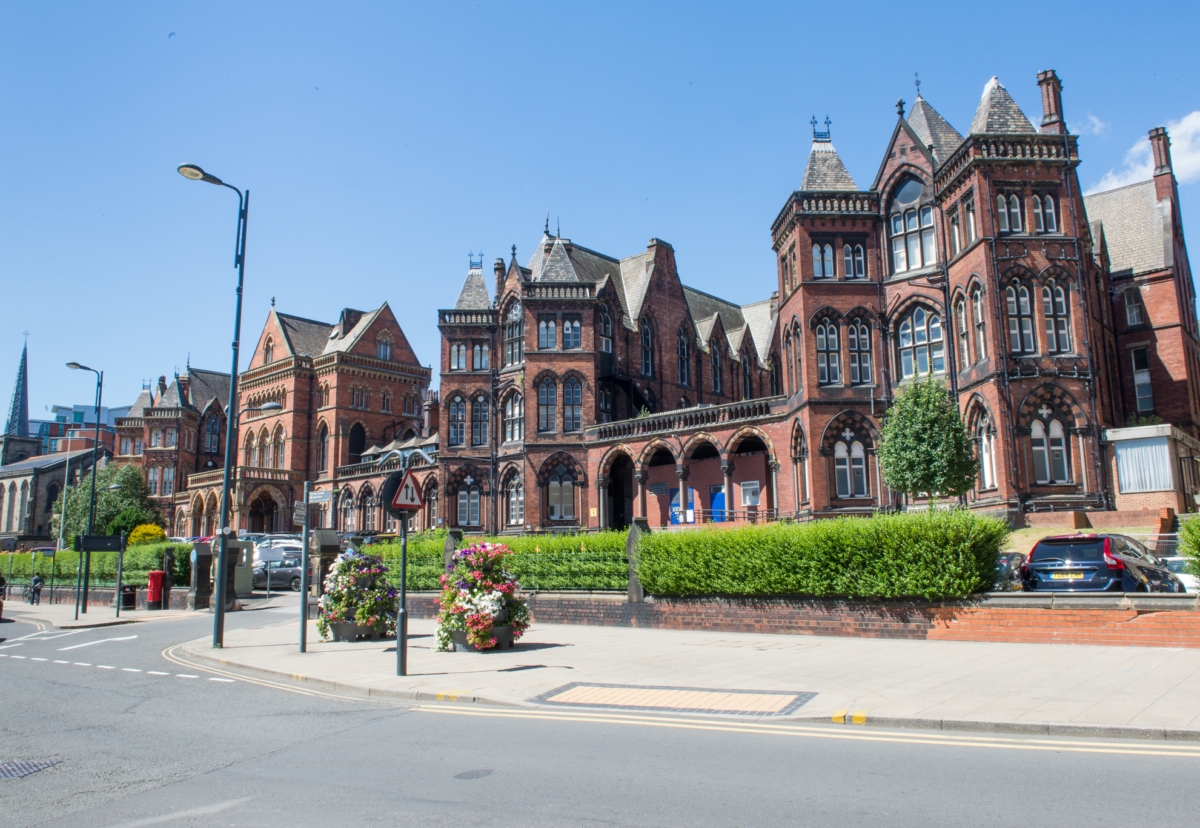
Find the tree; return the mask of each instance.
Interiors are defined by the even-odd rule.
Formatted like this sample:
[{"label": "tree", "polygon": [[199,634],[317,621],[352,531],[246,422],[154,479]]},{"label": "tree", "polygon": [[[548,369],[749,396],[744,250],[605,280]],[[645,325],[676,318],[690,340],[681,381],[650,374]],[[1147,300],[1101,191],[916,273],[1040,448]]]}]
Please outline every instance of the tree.
[{"label": "tree", "polygon": [[878,457],[881,471],[889,486],[895,491],[910,495],[922,493],[961,496],[973,487],[977,471],[977,463],[969,436],[954,401],[943,384],[931,376],[911,385],[900,394],[885,415]]},{"label": "tree", "polygon": [[[119,466],[109,463],[96,471],[96,505],[93,532],[97,534],[107,532],[110,525],[123,512],[133,507],[140,517],[128,528],[145,523],[162,524],[162,520],[149,497],[149,490],[139,467],[130,465]],[[57,536],[59,523],[62,518],[64,498],[67,505],[63,535],[65,544],[70,548],[76,535],[86,534],[87,530],[91,487],[91,470],[80,473],[77,485],[66,487],[53,508],[52,532]],[[120,488],[110,490],[115,484]]]}]

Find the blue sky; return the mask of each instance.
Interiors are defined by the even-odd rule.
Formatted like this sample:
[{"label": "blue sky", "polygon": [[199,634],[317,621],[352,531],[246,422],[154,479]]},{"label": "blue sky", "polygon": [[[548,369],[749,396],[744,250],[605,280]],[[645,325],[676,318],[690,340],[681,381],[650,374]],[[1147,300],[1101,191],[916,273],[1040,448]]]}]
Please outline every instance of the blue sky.
[{"label": "blue sky", "polygon": [[810,118],[831,116],[834,142],[859,186],[869,187],[895,123],[895,100],[914,98],[913,72],[920,72],[924,97],[965,133],[986,80],[997,74],[1036,125],[1041,119],[1036,72],[1053,67],[1063,80],[1066,120],[1081,138],[1083,187],[1134,180],[1145,173],[1144,138],[1150,127],[1172,124],[1186,232],[1200,241],[1200,87],[1191,51],[1200,23],[1192,3],[1058,3],[1035,12],[998,13],[995,6],[949,3],[571,3],[7,3],[0,6],[0,292],[5,324],[0,332],[0,403],[6,411],[25,329],[30,332],[31,417],[45,416],[45,406],[91,401],[92,381],[62,365],[74,359],[106,371],[105,404],[130,404],[145,381],[193,366],[228,371],[234,298],[235,194],[178,176],[175,166],[190,161],[251,192],[243,334],[243,367],[275,296],[279,310],[332,323],[343,306],[370,309],[389,301],[423,364],[437,360],[436,308],[453,306],[472,250],[507,258],[513,243],[525,263],[549,212],[565,237],[614,256],[631,256],[655,236],[673,243],[684,282],[741,303],[765,298],[775,286],[769,225],[801,178],[811,142]]}]

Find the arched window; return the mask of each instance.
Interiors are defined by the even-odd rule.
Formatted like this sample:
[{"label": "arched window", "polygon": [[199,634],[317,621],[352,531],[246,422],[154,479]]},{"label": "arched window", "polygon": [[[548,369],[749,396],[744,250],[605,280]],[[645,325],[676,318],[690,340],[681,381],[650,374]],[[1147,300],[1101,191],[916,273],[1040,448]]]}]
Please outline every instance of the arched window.
[{"label": "arched window", "polygon": [[723,374],[721,350],[717,342],[710,342],[711,365],[712,375],[712,389],[715,394],[723,394]]},{"label": "arched window", "polygon": [[519,302],[515,302],[509,311],[505,325],[505,345],[504,356],[506,365],[511,365],[519,363],[523,360],[524,330],[524,323],[522,307]]},{"label": "arched window", "polygon": [[164,446],[170,448],[176,446],[177,438],[177,432],[175,427],[169,427],[165,430],[164,439]]},{"label": "arched window", "polygon": [[741,352],[742,382],[742,399],[750,399],[752,396],[751,373],[751,357],[747,351]]},{"label": "arched window", "polygon": [[997,228],[1000,233],[1020,233],[1022,229],[1022,222],[1019,196],[1015,194],[1005,195],[997,195]]},{"label": "arched window", "polygon": [[278,468],[284,468],[284,436],[282,430],[277,430],[274,437],[272,453],[273,467]]},{"label": "arched window", "polygon": [[551,379],[545,379],[540,384],[538,390],[538,432],[556,432],[557,408],[557,387]]},{"label": "arched window", "polygon": [[548,520],[569,520],[574,519],[574,492],[573,479],[568,470],[560,464],[553,472],[548,481],[547,501],[548,505]]},{"label": "arched window", "polygon": [[931,372],[943,373],[945,369],[943,334],[939,315],[928,313],[924,308],[917,308],[901,324],[899,331],[900,361],[902,377],[906,378]]},{"label": "arched window", "polygon": [[538,349],[553,349],[557,347],[557,323],[555,319],[541,319],[538,324]]},{"label": "arched window", "polygon": [[340,508],[341,513],[340,518],[341,524],[340,529],[344,532],[351,532],[357,530],[356,521],[356,513],[354,497],[352,491],[348,488],[344,488],[342,494]]},{"label": "arched window", "polygon": [[524,416],[523,397],[518,394],[514,394],[508,398],[505,407],[505,441],[523,440],[524,435]]},{"label": "arched window", "polygon": [[1050,421],[1048,429],[1041,420],[1035,420],[1031,427],[1031,443],[1035,483],[1044,484],[1069,483],[1068,470],[1068,455],[1064,429],[1058,420]]},{"label": "arched window", "polygon": [[786,377],[788,393],[793,395],[796,391],[795,376],[792,351],[793,342],[790,329],[785,333],[784,340],[784,358],[787,362]]},{"label": "arched window", "polygon": [[612,318],[608,308],[604,305],[600,305],[598,311],[597,317],[598,317],[599,348],[601,352],[612,353]]},{"label": "arched window", "polygon": [[269,364],[273,362],[274,348],[273,337],[268,337],[264,345],[263,352],[264,360],[264,364]]},{"label": "arched window", "polygon": [[641,372],[644,376],[653,377],[653,356],[654,342],[653,331],[648,320],[644,319],[641,323],[641,330],[640,334],[641,344]]},{"label": "arched window", "polygon": [[577,378],[569,378],[564,385],[564,432],[571,432],[580,431],[582,422],[582,385]]},{"label": "arched window", "polygon": [[678,380],[679,384],[686,386],[690,386],[690,351],[687,333],[681,329],[677,333],[677,348]]},{"label": "arched window", "polygon": [[219,433],[220,425],[218,417],[214,414],[210,414],[205,420],[204,433],[204,451],[207,453],[216,453],[219,449]]},{"label": "arched window", "polygon": [[818,383],[823,385],[840,383],[840,354],[838,342],[838,327],[831,319],[818,324],[816,330],[816,341],[818,376]]},{"label": "arched window", "polygon": [[843,250],[843,272],[846,278],[863,278],[866,274],[864,249],[862,245],[855,245],[845,244]]},{"label": "arched window", "polygon": [[467,345],[459,343],[455,343],[450,346],[450,362],[449,371],[461,371],[467,369]]},{"label": "arched window", "polygon": [[466,404],[462,397],[456,396],[451,402],[449,409],[449,435],[448,444],[452,446],[462,445],[465,439],[466,417]]},{"label": "arched window", "polygon": [[245,439],[244,448],[244,465],[249,466],[254,466],[255,450],[255,438],[253,433],[248,433]]},{"label": "arched window", "polygon": [[1017,353],[1032,353],[1036,351],[1031,303],[1028,289],[1024,286],[1010,286],[1006,290],[1006,297],[1010,351]]},{"label": "arched window", "polygon": [[329,432],[326,425],[323,421],[318,427],[316,443],[316,467],[318,472],[324,472],[327,468],[329,444]]},{"label": "arched window", "polygon": [[474,370],[478,371],[483,370],[489,370],[489,346],[485,343],[473,345],[472,365]]},{"label": "arched window", "polygon": [[839,441],[834,446],[834,459],[836,494],[838,498],[861,497],[868,497],[868,491],[864,448],[861,442],[855,441],[851,443]]},{"label": "arched window", "polygon": [[512,525],[519,525],[524,523],[524,490],[519,478],[514,476],[506,488],[507,524]]},{"label": "arched window", "polygon": [[972,309],[973,319],[976,335],[977,361],[981,361],[987,358],[987,350],[985,328],[985,322],[983,312],[981,293],[980,289],[975,289],[972,294]]},{"label": "arched window", "polygon": [[1038,233],[1057,233],[1057,224],[1055,203],[1052,195],[1045,195],[1033,194],[1034,231]]},{"label": "arched window", "polygon": [[969,344],[970,339],[966,314],[965,300],[959,299],[955,306],[955,320],[958,337],[958,352],[959,370],[964,371],[970,367]]},{"label": "arched window", "polygon": [[994,434],[988,417],[985,413],[977,420],[974,437],[979,465],[979,489],[985,489],[996,488],[995,473]]},{"label": "arched window", "polygon": [[890,217],[893,259],[893,272],[898,273],[933,264],[937,261],[934,235],[932,206],[923,206],[893,213]]},{"label": "arched window", "polygon": [[382,337],[377,340],[377,358],[381,360],[391,360],[392,348],[391,342]]},{"label": "arched window", "polygon": [[351,428],[349,432],[348,446],[349,460],[352,465],[360,462],[362,454],[366,447],[366,440],[365,429],[361,423],[355,423]]},{"label": "arched window", "polygon": [[458,490],[457,505],[457,522],[459,526],[480,526],[480,489],[478,485],[463,486]]},{"label": "arched window", "polygon": [[391,394],[385,391],[381,393],[380,402],[380,409],[382,412],[389,413],[392,411],[391,402]]},{"label": "arched window", "polygon": [[481,395],[472,403],[472,445],[479,446],[488,444],[489,430],[489,408],[487,399]]},{"label": "arched window", "polygon": [[577,319],[565,319],[563,325],[563,349],[577,349],[581,347],[581,322]]},{"label": "arched window", "polygon": [[158,496],[159,492],[159,473],[160,471],[158,467],[150,467],[147,472],[147,482],[150,496]]},{"label": "arched window", "polygon": [[366,487],[362,491],[359,498],[361,519],[359,526],[359,531],[371,531],[375,529],[375,498],[370,488]]},{"label": "arched window", "polygon": [[780,394],[779,361],[779,354],[773,354],[771,360],[771,365],[769,375],[770,396],[776,396]]},{"label": "arched window", "polygon": [[1061,286],[1043,286],[1042,293],[1047,349],[1049,353],[1068,353],[1072,351],[1069,333],[1069,305],[1066,290]]},{"label": "arched window", "polygon": [[864,385],[872,383],[873,379],[871,360],[871,349],[870,332],[867,324],[851,322],[847,325],[847,337],[849,349],[849,356],[850,380],[852,385]]},{"label": "arched window", "polygon": [[270,446],[269,437],[264,428],[260,433],[258,439],[257,444],[256,465],[261,468],[266,468],[270,467]]},{"label": "arched window", "polygon": [[831,245],[828,244],[824,245],[813,245],[813,252],[814,278],[833,278],[835,274],[833,249]]}]

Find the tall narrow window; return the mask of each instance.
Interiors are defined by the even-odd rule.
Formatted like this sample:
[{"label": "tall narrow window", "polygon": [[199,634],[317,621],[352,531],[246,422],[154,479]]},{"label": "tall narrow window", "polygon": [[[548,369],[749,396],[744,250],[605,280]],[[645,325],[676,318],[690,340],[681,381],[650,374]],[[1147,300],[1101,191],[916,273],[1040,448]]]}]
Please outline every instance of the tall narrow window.
[{"label": "tall narrow window", "polygon": [[1050,467],[1054,482],[1069,482],[1066,441],[1063,426],[1057,419],[1050,422],[1049,433]]},{"label": "tall narrow window", "polygon": [[391,346],[391,342],[383,338],[377,340],[377,358],[381,360],[390,360],[392,351]]},{"label": "tall narrow window", "polygon": [[1031,445],[1033,462],[1034,478],[1037,483],[1050,483],[1048,456],[1047,451],[1045,426],[1041,420],[1035,420],[1031,427]]},{"label": "tall narrow window", "polygon": [[645,376],[649,377],[653,376],[653,349],[654,345],[653,336],[653,332],[649,324],[648,320],[643,320],[641,324],[641,373]]},{"label": "tall narrow window", "polygon": [[273,362],[274,350],[274,345],[272,337],[268,337],[264,345],[263,353],[264,357],[264,363],[269,364]]},{"label": "tall narrow window", "polygon": [[958,334],[959,362],[959,371],[966,371],[971,365],[969,354],[969,335],[965,303],[962,299],[959,299],[955,307],[956,325]]},{"label": "tall narrow window", "polygon": [[890,219],[891,228],[893,263],[893,273],[899,273],[935,263],[937,261],[932,207],[926,206],[917,209],[909,209],[901,213],[893,213]]},{"label": "tall narrow window", "polygon": [[831,245],[827,244],[823,246],[824,277],[830,278],[835,277],[833,249]]},{"label": "tall narrow window", "polygon": [[514,477],[507,488],[508,522],[511,525],[518,525],[524,523],[524,494],[523,487],[518,478]]},{"label": "tall narrow window", "polygon": [[329,434],[327,426],[323,422],[318,426],[316,445],[316,466],[318,473],[327,470],[329,442]]},{"label": "tall narrow window", "polygon": [[902,322],[899,331],[900,362],[902,376],[906,378],[931,372],[944,373],[945,367],[943,334],[939,316],[928,312],[922,308],[918,308]]},{"label": "tall narrow window", "polygon": [[1006,290],[1006,297],[1008,316],[1009,341],[1010,351],[1017,353],[1033,353],[1035,349],[1035,341],[1033,331],[1032,311],[1029,292],[1025,286],[1019,286],[1015,287],[1010,285]]},{"label": "tall narrow window", "polygon": [[602,386],[598,391],[599,422],[604,423],[612,422],[613,418],[613,397],[611,389]]},{"label": "tall narrow window", "polygon": [[987,354],[985,327],[985,322],[983,314],[981,291],[977,289],[972,294],[972,312],[976,335],[977,360],[981,361],[987,358]]},{"label": "tall narrow window", "polygon": [[814,277],[816,279],[824,278],[824,271],[821,250],[819,245],[814,244],[812,250],[812,257]]},{"label": "tall narrow window", "polygon": [[840,352],[838,342],[838,327],[832,320],[817,324],[816,333],[816,342],[818,374],[818,382],[822,385],[840,383]]},{"label": "tall narrow window", "polygon": [[613,349],[612,344],[612,318],[607,307],[601,304],[598,313],[598,330],[600,342],[600,351],[606,353],[611,353]]},{"label": "tall narrow window", "polygon": [[871,348],[869,328],[866,324],[852,322],[847,327],[847,337],[849,349],[850,371],[850,380],[852,385],[864,385],[871,384],[873,380],[871,362]]},{"label": "tall narrow window", "polygon": [[843,250],[843,273],[848,279],[854,276],[854,268],[853,251],[851,245],[845,244]]},{"label": "tall narrow window", "polygon": [[1008,214],[1007,198],[1003,195],[998,195],[996,202],[996,224],[998,233],[1005,233],[1009,232]]},{"label": "tall narrow window", "polygon": [[553,349],[557,347],[557,322],[553,319],[544,319],[539,321],[538,326],[538,345],[539,349]]},{"label": "tall narrow window", "polygon": [[751,399],[752,393],[751,358],[747,351],[743,351],[741,355],[742,379],[742,399]]},{"label": "tall narrow window", "polygon": [[570,349],[577,349],[581,347],[581,323],[579,319],[569,319],[564,322],[563,347]]},{"label": "tall narrow window", "polygon": [[1057,232],[1057,226],[1056,209],[1054,199],[1051,195],[1043,195],[1042,200],[1044,210],[1045,232],[1049,233],[1053,233]]},{"label": "tall narrow window", "polygon": [[489,407],[488,400],[481,395],[472,404],[472,445],[479,446],[489,444]]},{"label": "tall narrow window", "polygon": [[976,451],[979,464],[979,489],[989,489],[995,487],[994,442],[994,436],[991,432],[990,423],[985,413],[979,419],[976,425],[975,434]]},{"label": "tall narrow window", "polygon": [[723,375],[721,351],[718,343],[714,341],[710,345],[712,377],[712,389],[715,394],[723,394]]},{"label": "tall narrow window", "polygon": [[678,380],[679,384],[686,386],[690,386],[690,351],[687,333],[681,329],[677,334],[677,350]]},{"label": "tall narrow window", "polygon": [[465,440],[466,416],[466,401],[461,397],[456,397],[450,402],[449,413],[449,445],[453,446],[462,445]]},{"label": "tall narrow window", "polygon": [[1146,412],[1152,412],[1154,408],[1153,389],[1150,374],[1148,348],[1136,348],[1131,351],[1137,409],[1139,413]]},{"label": "tall narrow window", "polygon": [[175,471],[174,467],[167,467],[162,470],[162,492],[163,496],[171,496],[174,492]]},{"label": "tall narrow window", "polygon": [[522,395],[517,394],[510,396],[505,406],[505,441],[523,440],[524,436],[524,408]]},{"label": "tall narrow window", "polygon": [[[152,496],[158,496],[159,492],[159,469],[156,467],[151,467],[148,471],[147,479],[149,490],[149,494]],[[12,508],[12,504],[10,502],[10,509]]]},{"label": "tall narrow window", "polygon": [[1131,289],[1124,292],[1127,322],[1128,326],[1142,325],[1146,321],[1143,302],[1142,302],[1139,288],[1136,286]]},{"label": "tall narrow window", "polygon": [[779,369],[779,362],[778,353],[772,356],[769,377],[770,396],[776,396],[780,394]]},{"label": "tall narrow window", "polygon": [[570,378],[564,385],[564,432],[575,432],[580,430],[582,426],[582,385],[578,379]]},{"label": "tall narrow window", "polygon": [[548,520],[569,520],[574,519],[574,493],[573,478],[564,466],[558,466],[548,480]]},{"label": "tall narrow window", "polygon": [[1071,346],[1069,333],[1068,302],[1065,289],[1060,286],[1044,286],[1042,292],[1047,348],[1050,353],[1071,353]]},{"label": "tall narrow window", "polygon": [[1035,233],[1053,233],[1057,232],[1056,214],[1054,201],[1052,196],[1035,194],[1032,199]]},{"label": "tall narrow window", "polygon": [[964,219],[964,228],[966,235],[966,242],[968,245],[974,241],[976,237],[975,211],[973,202],[968,201],[963,209]]},{"label": "tall narrow window", "polygon": [[505,325],[505,340],[504,359],[505,365],[512,365],[520,363],[523,359],[524,337],[524,323],[521,303],[517,302],[510,308]]},{"label": "tall narrow window", "polygon": [[472,369],[476,371],[489,370],[489,346],[485,343],[476,343],[472,349]]},{"label": "tall narrow window", "polygon": [[1013,194],[1008,197],[1008,220],[1010,231],[1014,233],[1021,233],[1023,224],[1020,200],[1019,195]]},{"label": "tall narrow window", "polygon": [[553,381],[546,379],[541,382],[538,389],[538,432],[556,432],[557,406],[557,389]]},{"label": "tall narrow window", "polygon": [[956,256],[962,248],[960,227],[959,226],[959,216],[958,212],[954,212],[949,218],[950,227],[951,255]]},{"label": "tall narrow window", "polygon": [[457,501],[457,521],[459,526],[480,526],[480,488],[475,485],[471,486],[459,489]]}]

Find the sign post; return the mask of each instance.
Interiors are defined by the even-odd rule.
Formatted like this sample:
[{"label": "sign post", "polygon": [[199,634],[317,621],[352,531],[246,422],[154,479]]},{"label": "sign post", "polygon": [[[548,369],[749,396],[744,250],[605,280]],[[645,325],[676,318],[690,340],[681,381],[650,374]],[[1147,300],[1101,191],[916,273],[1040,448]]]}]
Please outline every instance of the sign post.
[{"label": "sign post", "polygon": [[299,653],[306,653],[306,637],[308,617],[309,581],[309,548],[310,536],[307,504],[313,501],[310,482],[304,482],[304,498],[305,510],[302,523],[301,590],[300,603],[300,630]]},{"label": "sign post", "polygon": [[416,480],[411,470],[396,471],[388,477],[381,490],[381,495],[388,511],[401,522],[401,571],[400,604],[397,619],[397,676],[407,676],[407,623],[408,619],[406,603],[407,581],[407,522],[410,512],[418,511],[424,506]]}]

